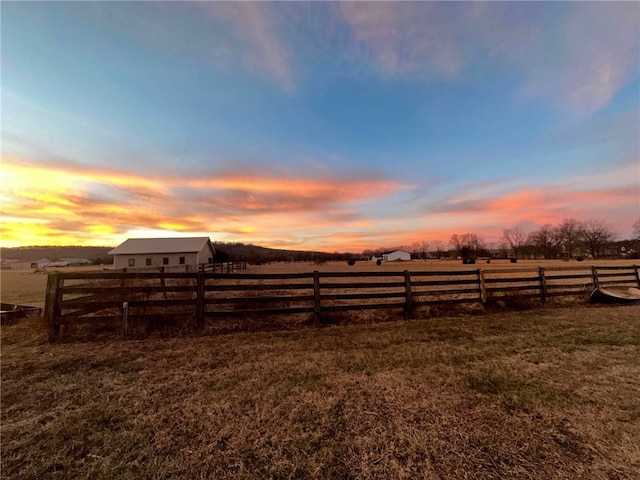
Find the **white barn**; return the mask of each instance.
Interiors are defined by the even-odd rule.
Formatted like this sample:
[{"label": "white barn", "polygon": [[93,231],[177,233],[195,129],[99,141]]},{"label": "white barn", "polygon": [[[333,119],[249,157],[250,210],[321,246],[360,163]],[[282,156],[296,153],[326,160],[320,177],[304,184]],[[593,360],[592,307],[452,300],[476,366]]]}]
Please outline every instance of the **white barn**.
[{"label": "white barn", "polygon": [[38,260],[15,260],[3,261],[3,265],[17,270],[26,269],[40,269],[53,266],[61,266],[51,260],[47,258],[42,258]]},{"label": "white barn", "polygon": [[411,258],[410,253],[404,251],[398,250],[392,252],[386,253],[383,254],[383,261],[395,261],[399,260],[403,261],[407,261],[411,260]]},{"label": "white barn", "polygon": [[215,252],[213,245],[208,237],[183,237],[179,238],[130,238],[108,253],[114,256],[114,269],[123,269],[156,268],[163,267],[177,270],[196,271],[200,266],[213,263]]}]

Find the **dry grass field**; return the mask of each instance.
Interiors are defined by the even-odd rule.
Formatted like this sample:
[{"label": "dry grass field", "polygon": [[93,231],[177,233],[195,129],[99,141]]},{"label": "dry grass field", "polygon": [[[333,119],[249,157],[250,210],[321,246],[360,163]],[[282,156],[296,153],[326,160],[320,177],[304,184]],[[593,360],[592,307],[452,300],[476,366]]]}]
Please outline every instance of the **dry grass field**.
[{"label": "dry grass field", "polygon": [[556,308],[407,321],[206,336],[197,334],[169,338],[156,334],[143,340],[121,341],[114,337],[49,344],[36,316],[15,325],[2,325],[1,454],[2,478],[185,479],[344,478],[507,479],[640,479],[640,306]]},{"label": "dry grass field", "polygon": [[[33,269],[25,270],[1,269],[0,272],[0,297],[3,302],[28,305],[40,307],[44,307],[47,278],[47,274],[35,273]],[[51,272],[56,272],[95,271],[102,270],[102,267],[90,266],[84,267],[75,267],[48,269]]]}]

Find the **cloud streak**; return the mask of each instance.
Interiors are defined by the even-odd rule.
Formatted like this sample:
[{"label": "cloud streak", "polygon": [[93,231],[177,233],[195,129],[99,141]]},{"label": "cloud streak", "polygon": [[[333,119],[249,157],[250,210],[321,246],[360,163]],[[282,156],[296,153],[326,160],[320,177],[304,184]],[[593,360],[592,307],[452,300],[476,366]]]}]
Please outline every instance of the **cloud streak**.
[{"label": "cloud streak", "polygon": [[605,107],[623,86],[632,79],[638,68],[638,58],[640,6],[634,2],[593,2],[551,6],[544,9],[535,4],[502,2],[492,3],[427,2],[421,3],[385,2],[362,4],[344,1],[339,8],[344,20],[350,26],[356,47],[376,60],[384,75],[391,76],[415,77],[433,81],[454,80],[478,64],[478,59],[501,66],[507,76],[514,68],[521,78],[520,94],[528,98],[560,102],[571,111],[591,113]]},{"label": "cloud streak", "polygon": [[202,4],[210,14],[229,23],[232,27],[234,39],[241,47],[243,64],[247,69],[262,71],[276,79],[286,90],[291,91],[293,87],[292,68],[291,64],[293,52],[290,45],[281,40],[279,33],[281,29],[280,18],[268,2],[215,2]]}]

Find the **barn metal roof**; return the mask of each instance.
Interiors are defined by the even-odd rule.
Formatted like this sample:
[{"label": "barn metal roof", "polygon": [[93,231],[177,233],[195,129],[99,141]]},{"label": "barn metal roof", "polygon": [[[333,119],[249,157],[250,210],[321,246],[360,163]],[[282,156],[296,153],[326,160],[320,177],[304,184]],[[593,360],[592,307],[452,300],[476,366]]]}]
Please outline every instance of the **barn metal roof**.
[{"label": "barn metal roof", "polygon": [[189,253],[200,252],[208,243],[213,253],[215,250],[211,244],[209,237],[179,237],[177,238],[132,238],[127,240],[120,245],[109,252],[110,255],[156,254],[165,253]]}]

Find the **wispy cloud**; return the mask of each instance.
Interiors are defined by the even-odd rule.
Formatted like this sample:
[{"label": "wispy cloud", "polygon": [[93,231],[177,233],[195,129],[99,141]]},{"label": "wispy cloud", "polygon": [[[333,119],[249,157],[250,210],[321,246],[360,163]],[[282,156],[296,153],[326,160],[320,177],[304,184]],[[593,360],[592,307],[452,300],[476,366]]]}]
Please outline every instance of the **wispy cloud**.
[{"label": "wispy cloud", "polygon": [[227,22],[232,28],[234,39],[241,47],[243,65],[250,70],[262,71],[276,79],[287,90],[293,90],[292,64],[292,47],[281,39],[279,32],[283,30],[282,19],[274,10],[273,5],[267,2],[214,2],[202,4],[210,14]]},{"label": "wispy cloud", "polygon": [[638,70],[640,5],[636,2],[577,2],[544,8],[537,4],[513,2],[479,2],[471,4],[464,2],[375,2],[371,3],[343,2],[340,10],[346,23],[350,26],[357,47],[377,61],[382,72],[387,76],[410,75],[418,79],[437,80],[455,79],[480,63],[492,63],[509,75],[518,74],[521,78],[520,93],[528,98],[558,102],[571,111],[590,112],[602,109]]},{"label": "wispy cloud", "polygon": [[342,2],[341,11],[345,21],[352,27],[354,38],[362,49],[376,58],[383,72],[389,76],[409,71],[420,71],[429,70],[440,76],[451,76],[459,72],[463,62],[463,53],[457,38],[464,31],[457,31],[440,16],[448,14],[452,9],[441,9],[437,4],[429,2],[419,3],[372,2],[364,4],[356,2]]},{"label": "wispy cloud", "polygon": [[636,2],[576,2],[570,4],[567,13],[557,31],[541,39],[529,55],[515,60],[524,73],[523,94],[532,98],[549,98],[561,100],[569,109],[581,112],[596,111],[606,106],[620,89],[637,73],[640,50],[640,5]]}]

